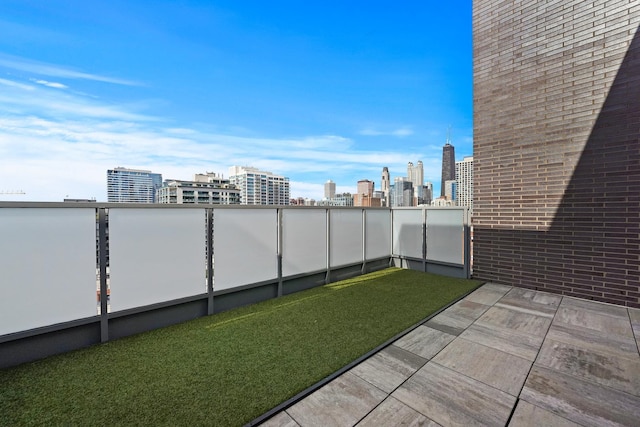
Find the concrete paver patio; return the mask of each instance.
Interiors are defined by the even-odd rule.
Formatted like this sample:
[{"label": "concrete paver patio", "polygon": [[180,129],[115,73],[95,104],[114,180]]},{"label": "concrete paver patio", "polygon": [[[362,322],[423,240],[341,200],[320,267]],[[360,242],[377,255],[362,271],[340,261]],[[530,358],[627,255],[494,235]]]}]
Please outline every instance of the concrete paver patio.
[{"label": "concrete paver patio", "polygon": [[393,425],[450,426],[466,425],[525,426],[567,426],[640,425],[640,310],[610,305],[508,286],[486,284],[471,294],[350,370],[265,422],[264,426],[389,426]]}]

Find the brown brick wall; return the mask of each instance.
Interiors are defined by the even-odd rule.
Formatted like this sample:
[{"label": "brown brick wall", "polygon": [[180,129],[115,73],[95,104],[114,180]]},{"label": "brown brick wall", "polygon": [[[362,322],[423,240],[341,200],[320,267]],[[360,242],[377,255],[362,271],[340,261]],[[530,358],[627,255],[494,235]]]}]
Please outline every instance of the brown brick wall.
[{"label": "brown brick wall", "polygon": [[560,0],[538,1],[510,0],[474,0],[474,274],[477,278],[636,307],[640,307],[640,31],[640,3],[636,0]]}]

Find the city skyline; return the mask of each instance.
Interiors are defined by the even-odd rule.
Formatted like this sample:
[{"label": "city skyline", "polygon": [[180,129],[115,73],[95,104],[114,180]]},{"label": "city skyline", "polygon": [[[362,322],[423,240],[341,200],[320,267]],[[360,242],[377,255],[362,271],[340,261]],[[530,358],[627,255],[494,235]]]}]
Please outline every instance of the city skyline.
[{"label": "city skyline", "polygon": [[3,3],[0,30],[12,36],[0,38],[0,193],[20,188],[26,195],[0,195],[0,200],[32,200],[59,201],[66,197],[105,200],[104,171],[115,166],[157,171],[167,178],[188,180],[195,171],[223,172],[232,164],[250,165],[291,178],[291,195],[322,199],[324,183],[329,179],[337,183],[336,193],[354,192],[359,179],[379,180],[381,168],[387,166],[392,176],[403,176],[409,159],[423,159],[425,176],[439,191],[440,153],[449,125],[459,157],[473,154],[471,1],[442,4],[414,4],[404,9],[383,1],[364,8],[331,1],[320,6],[281,1],[248,3],[187,1],[181,3],[140,1],[58,1],[28,3],[9,0]]}]

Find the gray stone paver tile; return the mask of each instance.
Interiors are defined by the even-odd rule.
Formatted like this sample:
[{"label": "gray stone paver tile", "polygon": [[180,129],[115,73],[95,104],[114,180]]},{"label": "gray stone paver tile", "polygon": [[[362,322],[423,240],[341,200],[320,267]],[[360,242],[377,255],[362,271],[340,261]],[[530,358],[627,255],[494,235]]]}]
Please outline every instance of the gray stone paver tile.
[{"label": "gray stone paver tile", "polygon": [[514,288],[499,301],[500,306],[507,306],[516,309],[525,309],[534,314],[545,316],[553,316],[557,310],[563,297],[560,296],[522,288]]},{"label": "gray stone paver tile", "polygon": [[423,415],[400,402],[392,397],[389,397],[364,418],[361,422],[356,425],[359,427],[377,427],[381,426],[390,427],[398,426],[423,427],[439,427],[440,425],[433,421],[428,419]]},{"label": "gray stone paver tile", "polygon": [[455,336],[424,326],[419,326],[411,332],[393,343],[394,345],[413,353],[426,359],[430,359],[455,338]]},{"label": "gray stone paver tile", "polygon": [[505,295],[508,289],[496,289],[495,287],[491,287],[487,285],[484,285],[473,292],[469,295],[464,298],[465,300],[478,303],[480,304],[489,305],[489,306],[494,304],[501,298]]},{"label": "gray stone paver tile", "polygon": [[640,419],[640,398],[629,394],[571,376],[557,371],[535,365],[528,377],[522,392],[519,398],[532,404],[582,425],[587,426],[593,426],[620,425],[637,427]]},{"label": "gray stone paver tile", "polygon": [[466,426],[470,425],[501,426],[505,425],[515,403],[515,397],[454,371],[431,362],[419,370],[391,395],[393,397],[438,423],[445,426]]},{"label": "gray stone paver tile", "polygon": [[635,395],[640,397],[640,357],[630,358],[620,357],[607,353],[600,353],[595,351],[587,346],[582,346],[546,339],[537,359],[536,364],[597,383],[606,386]]},{"label": "gray stone paver tile", "polygon": [[394,390],[416,371],[427,362],[427,359],[421,357],[404,349],[391,345],[372,356],[352,369],[351,372],[373,385],[390,394]]},{"label": "gray stone paver tile", "polygon": [[587,310],[596,312],[598,314],[624,318],[626,319],[628,315],[626,307],[609,304],[601,302],[593,301],[570,297],[565,297],[561,305],[563,307],[569,307],[582,310]]},{"label": "gray stone paver tile", "polygon": [[[455,319],[449,318],[444,315],[440,315],[437,321],[430,320],[425,323],[424,322],[424,326],[443,332],[447,334],[457,336],[464,332],[465,328],[461,326],[459,327],[453,326],[450,324],[458,323],[460,322]],[[465,319],[463,323],[468,323]],[[441,322],[449,323],[449,324],[445,324]]]},{"label": "gray stone paver tile", "polygon": [[500,292],[504,294],[505,294],[510,291],[514,287],[507,285],[503,285],[495,283],[486,283],[481,286],[481,288],[485,288],[494,291]]},{"label": "gray stone paver tile", "polygon": [[265,422],[259,425],[265,427],[300,427],[284,410],[269,419]]},{"label": "gray stone paver tile", "polygon": [[485,312],[491,307],[489,305],[481,304],[472,301],[468,301],[463,299],[446,310],[428,321],[425,325],[456,336],[462,332]]},{"label": "gray stone paver tile", "polygon": [[451,316],[456,316],[473,321],[480,317],[490,306],[486,304],[482,304],[464,299],[455,304],[448,308],[445,312]]},{"label": "gray stone paver tile", "polygon": [[521,333],[544,337],[548,330],[551,320],[550,318],[537,315],[509,308],[494,306],[488,310],[485,314],[476,321],[476,324],[492,328],[501,328],[510,330]]},{"label": "gray stone paver tile", "polygon": [[441,365],[517,397],[520,392],[533,362],[477,343],[461,338],[457,338],[431,360]]},{"label": "gray stone paver tile", "polygon": [[459,337],[471,341],[526,359],[533,362],[537,356],[539,350],[543,342],[543,337],[518,332],[508,329],[492,327],[475,323],[465,330]]},{"label": "gray stone paver tile", "polygon": [[302,427],[313,426],[353,425],[361,419],[386,398],[387,394],[353,374],[347,372],[287,409],[287,413]]},{"label": "gray stone paver tile", "polygon": [[589,330],[600,334],[604,337],[619,337],[629,339],[634,339],[628,315],[624,317],[613,316],[582,308],[561,304],[554,319],[554,324],[560,324],[569,325],[575,328]]},{"label": "gray stone paver tile", "polygon": [[585,328],[580,325],[573,325],[566,323],[558,322],[554,322],[550,328],[546,338],[582,347],[586,346],[599,353],[610,354],[621,357],[636,358],[638,355],[637,345],[631,336],[627,337],[614,335],[605,335],[599,331],[593,329]]},{"label": "gray stone paver tile", "polygon": [[580,427],[580,425],[552,413],[522,400],[520,400],[517,405],[513,415],[509,424],[509,427],[538,427],[542,426],[547,427]]}]

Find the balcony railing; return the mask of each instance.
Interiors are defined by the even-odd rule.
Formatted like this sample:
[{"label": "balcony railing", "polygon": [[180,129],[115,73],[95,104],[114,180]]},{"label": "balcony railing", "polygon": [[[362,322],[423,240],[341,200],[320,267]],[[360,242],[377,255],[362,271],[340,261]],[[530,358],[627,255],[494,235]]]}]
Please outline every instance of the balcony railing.
[{"label": "balcony railing", "polygon": [[241,306],[388,267],[392,265],[458,277],[470,277],[469,215],[465,208],[379,208],[218,206],[214,207],[123,204],[0,203],[0,269],[3,273],[0,289],[0,368]]}]

